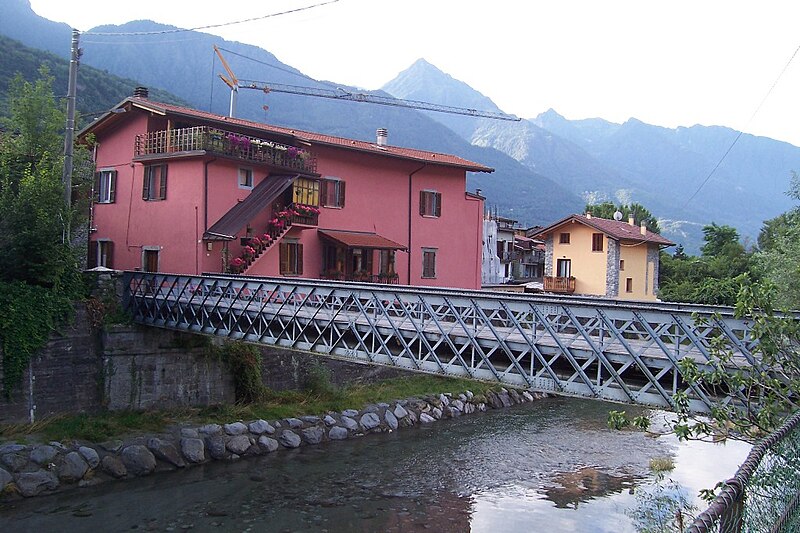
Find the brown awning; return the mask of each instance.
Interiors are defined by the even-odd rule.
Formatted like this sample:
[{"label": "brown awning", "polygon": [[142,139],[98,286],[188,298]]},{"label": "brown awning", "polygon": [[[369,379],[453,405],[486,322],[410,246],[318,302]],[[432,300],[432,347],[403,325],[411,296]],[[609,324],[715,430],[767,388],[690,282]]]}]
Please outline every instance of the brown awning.
[{"label": "brown awning", "polygon": [[269,176],[256,185],[245,199],[235,205],[210,227],[206,231],[203,236],[203,240],[233,240],[238,232],[243,228],[292,184],[297,175]]},{"label": "brown awning", "polygon": [[338,245],[350,248],[378,249],[399,250],[406,250],[406,247],[380,235],[370,232],[364,232],[340,230],[318,230],[318,234],[322,237]]}]

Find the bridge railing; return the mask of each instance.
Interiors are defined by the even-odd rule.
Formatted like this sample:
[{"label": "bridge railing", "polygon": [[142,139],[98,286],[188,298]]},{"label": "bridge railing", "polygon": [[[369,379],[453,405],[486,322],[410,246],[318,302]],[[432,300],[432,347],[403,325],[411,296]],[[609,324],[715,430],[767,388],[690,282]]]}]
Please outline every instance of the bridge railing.
[{"label": "bridge railing", "polygon": [[707,509],[695,519],[688,532],[699,533],[787,532],[800,531],[800,494],[797,489],[800,484],[800,410],[788,418],[780,428],[753,447],[745,461],[733,477],[725,482],[721,491]]},{"label": "bridge railing", "polygon": [[[754,358],[749,321],[735,318],[731,308],[569,297],[544,297],[536,295],[287,278],[253,278],[231,275],[188,276],[158,273],[126,272],[126,305],[141,323],[299,349],[428,372],[488,380],[539,390],[673,409],[672,394],[688,387],[677,365],[682,358],[692,357],[700,367],[711,365],[711,346],[722,335],[737,355],[733,362],[745,364]],[[689,386],[691,409],[707,413],[713,402],[700,387]]]}]

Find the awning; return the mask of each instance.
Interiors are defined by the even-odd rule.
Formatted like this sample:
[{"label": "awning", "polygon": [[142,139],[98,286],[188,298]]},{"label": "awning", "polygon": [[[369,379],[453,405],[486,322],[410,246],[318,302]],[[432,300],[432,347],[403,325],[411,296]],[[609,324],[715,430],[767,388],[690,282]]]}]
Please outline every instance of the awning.
[{"label": "awning", "polygon": [[370,232],[364,232],[340,230],[323,230],[319,229],[318,233],[321,237],[327,239],[335,244],[349,248],[379,249],[394,250],[406,250],[406,247],[380,235]]},{"label": "awning", "polygon": [[240,231],[264,209],[269,205],[292,184],[297,175],[269,176],[256,185],[245,199],[235,205],[210,227],[206,231],[203,236],[203,240],[233,240]]}]

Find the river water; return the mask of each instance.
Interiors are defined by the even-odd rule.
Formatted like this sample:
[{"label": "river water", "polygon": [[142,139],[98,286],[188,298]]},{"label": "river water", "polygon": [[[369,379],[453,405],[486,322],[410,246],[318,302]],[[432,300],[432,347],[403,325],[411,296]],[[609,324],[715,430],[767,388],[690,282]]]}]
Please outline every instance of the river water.
[{"label": "river water", "polygon": [[0,505],[0,531],[9,532],[213,531],[324,532],[571,532],[636,532],[631,514],[657,482],[648,467],[652,458],[672,457],[677,467],[667,475],[694,498],[700,489],[713,487],[717,481],[731,477],[750,449],[744,444],[679,443],[672,437],[654,438],[639,432],[608,430],[605,423],[608,411],[619,406],[588,400],[555,398],[404,430],[298,449],[225,464],[215,463],[175,473],[164,473]]}]

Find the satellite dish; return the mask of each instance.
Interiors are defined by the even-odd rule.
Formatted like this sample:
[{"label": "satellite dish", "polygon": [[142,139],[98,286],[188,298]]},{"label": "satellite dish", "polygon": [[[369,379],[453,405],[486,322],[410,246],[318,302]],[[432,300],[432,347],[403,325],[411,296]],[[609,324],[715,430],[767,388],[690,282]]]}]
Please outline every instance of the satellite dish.
[{"label": "satellite dish", "polygon": [[618,210],[614,212],[613,216],[615,221],[621,221],[623,217],[623,213]]}]

